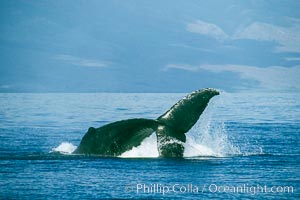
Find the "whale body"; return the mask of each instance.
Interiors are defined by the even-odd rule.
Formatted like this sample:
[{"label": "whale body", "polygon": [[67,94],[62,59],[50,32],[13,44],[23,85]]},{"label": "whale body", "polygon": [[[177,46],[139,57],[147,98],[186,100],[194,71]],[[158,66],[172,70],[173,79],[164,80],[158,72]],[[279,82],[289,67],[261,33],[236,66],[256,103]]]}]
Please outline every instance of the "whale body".
[{"label": "whale body", "polygon": [[108,156],[119,156],[123,153],[131,149],[140,145],[143,140],[155,132],[157,137],[157,146],[160,157],[183,157],[184,147],[183,145],[186,141],[185,133],[189,131],[198,120],[200,116],[207,106],[210,99],[220,93],[216,90],[207,88],[207,89],[198,90],[191,93],[179,101],[166,112],[156,119],[133,119],[123,120],[111,123],[98,128],[90,127],[87,132],[83,137],[78,148],[73,152],[76,154],[82,154]]}]

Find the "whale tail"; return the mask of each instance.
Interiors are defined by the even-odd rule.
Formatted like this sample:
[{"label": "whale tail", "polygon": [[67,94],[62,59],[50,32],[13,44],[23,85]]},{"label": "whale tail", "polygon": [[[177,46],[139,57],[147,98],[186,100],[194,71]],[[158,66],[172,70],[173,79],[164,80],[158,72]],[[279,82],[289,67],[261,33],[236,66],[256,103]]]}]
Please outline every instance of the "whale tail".
[{"label": "whale tail", "polygon": [[203,89],[191,93],[171,107],[168,111],[155,120],[147,119],[132,119],[115,122],[96,129],[91,127],[84,136],[79,146],[74,153],[95,154],[106,156],[118,156],[131,149],[140,145],[143,140],[154,132],[156,132],[158,144],[158,152],[161,157],[182,157],[184,149],[183,144],[186,140],[185,133],[189,131],[191,127],[195,124],[206,107],[210,99],[214,96],[219,94],[219,92],[213,89]]}]

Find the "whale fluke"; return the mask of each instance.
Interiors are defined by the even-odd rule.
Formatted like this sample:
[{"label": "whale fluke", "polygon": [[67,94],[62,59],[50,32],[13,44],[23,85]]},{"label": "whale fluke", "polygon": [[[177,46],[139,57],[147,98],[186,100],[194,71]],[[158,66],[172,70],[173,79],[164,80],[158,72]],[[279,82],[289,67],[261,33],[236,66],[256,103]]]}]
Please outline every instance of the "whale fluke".
[{"label": "whale fluke", "polygon": [[210,99],[214,96],[219,94],[219,92],[213,89],[202,89],[204,90],[200,90],[193,92],[185,97],[179,101],[174,105],[165,113],[158,118],[157,120],[161,122],[162,123],[181,131],[185,133],[188,132],[197,121],[202,113],[205,109]]},{"label": "whale fluke", "polygon": [[97,129],[92,127],[88,131],[83,137],[79,146],[74,153],[81,154],[95,154],[105,156],[118,156],[131,149],[140,145],[143,140],[154,132],[156,132],[158,147],[158,152],[161,157],[182,157],[184,150],[183,144],[186,140],[185,132],[186,134],[197,121],[208,104],[209,100],[216,95],[219,95],[219,92],[213,89],[204,89],[193,92],[179,101],[166,112],[155,120],[149,119],[131,119],[119,121],[105,125]]}]

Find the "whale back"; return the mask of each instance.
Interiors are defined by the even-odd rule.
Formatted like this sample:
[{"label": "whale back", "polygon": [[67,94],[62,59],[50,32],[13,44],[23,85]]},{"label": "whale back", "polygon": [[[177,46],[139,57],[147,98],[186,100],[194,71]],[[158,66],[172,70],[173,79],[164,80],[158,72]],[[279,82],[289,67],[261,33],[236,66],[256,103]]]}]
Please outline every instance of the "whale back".
[{"label": "whale back", "polygon": [[209,100],[213,97],[220,94],[219,93],[219,92],[213,89],[201,89],[203,90],[198,90],[188,95],[179,101],[174,105],[165,113],[156,119],[159,121],[159,122],[168,126],[177,131],[184,133],[188,132],[191,128],[197,121],[202,113],[205,109],[208,104]]},{"label": "whale back", "polygon": [[95,154],[105,156],[118,156],[127,151],[135,147],[139,146],[144,139],[152,134],[156,130],[158,125],[157,121],[149,119],[131,119],[119,121],[105,125],[97,129],[92,127],[89,128],[87,133],[83,137],[79,146],[74,153],[81,154]]}]

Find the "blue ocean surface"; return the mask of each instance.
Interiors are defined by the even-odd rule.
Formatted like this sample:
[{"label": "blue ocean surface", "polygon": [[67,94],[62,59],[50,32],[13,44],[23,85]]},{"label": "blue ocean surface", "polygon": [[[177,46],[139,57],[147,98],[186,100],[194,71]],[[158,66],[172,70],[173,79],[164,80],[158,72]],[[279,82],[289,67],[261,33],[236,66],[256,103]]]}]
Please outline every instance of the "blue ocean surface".
[{"label": "blue ocean surface", "polygon": [[128,198],[139,199],[205,199],[209,198],[232,199],[261,199],[265,198],[284,199],[300,199],[300,93],[228,93],[224,92],[212,100],[198,122],[187,134],[184,158],[180,159],[157,158],[155,134],[145,140],[141,146],[133,149],[116,158],[95,156],[73,155],[72,151],[76,148],[89,127],[98,127],[119,120],[133,118],[147,118],[154,119],[161,115],[180,99],[186,95],[184,94],[83,93],[0,93],[0,199],[124,199]]}]

